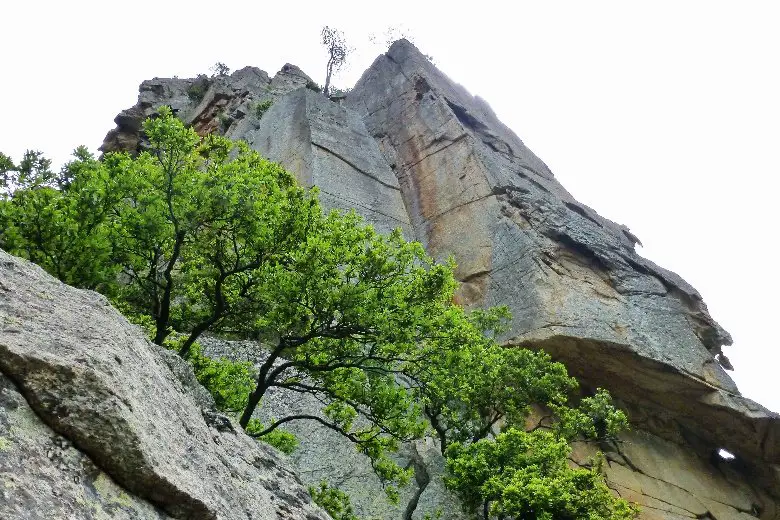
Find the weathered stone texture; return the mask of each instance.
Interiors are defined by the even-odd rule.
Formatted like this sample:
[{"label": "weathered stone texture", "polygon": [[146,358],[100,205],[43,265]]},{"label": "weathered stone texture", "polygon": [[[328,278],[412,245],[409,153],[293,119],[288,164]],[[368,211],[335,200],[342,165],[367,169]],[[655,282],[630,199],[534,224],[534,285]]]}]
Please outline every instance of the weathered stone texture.
[{"label": "weathered stone texture", "polygon": [[53,518],[78,520],[97,519],[170,519],[163,511],[119,486],[66,438],[56,433],[42,422],[12,382],[0,373],[0,518],[40,520]]},{"label": "weathered stone texture", "polygon": [[[328,518],[314,506],[297,477],[287,470],[271,449],[232,429],[229,422],[215,420],[214,412],[200,407],[209,404],[208,396],[196,395],[190,369],[181,361],[148,342],[140,330],[129,323],[99,295],[63,285],[37,267],[0,251],[0,439],[0,476],[2,480],[0,518],[93,518],[103,513],[113,518],[259,519],[290,518],[311,520]],[[47,516],[49,511],[63,511],[62,516]]]},{"label": "weathered stone texture", "polygon": [[512,340],[525,342],[558,335],[622,344],[644,357],[664,362],[692,376],[731,391],[737,390],[726,374],[717,368],[704,371],[713,358],[708,349],[718,352],[722,344],[730,342],[728,335],[711,319],[697,292],[675,275],[657,267],[634,252],[635,238],[627,229],[605,219],[572,198],[537,157],[518,138],[496,120],[492,112],[442,75],[410,43],[397,42],[385,56],[379,57],[350,93],[346,105],[362,113],[371,134],[383,136],[397,163],[403,192],[415,231],[431,253],[441,258],[453,253],[459,262],[458,277],[466,283],[461,297],[466,304],[508,304],[514,313]]},{"label": "weathered stone texture", "polygon": [[[371,134],[378,137],[394,162],[415,234],[432,254],[442,259],[453,253],[459,264],[457,276],[463,282],[460,299],[466,305],[509,305],[514,317],[507,344],[546,349],[591,387],[604,386],[638,412],[651,416],[662,413],[673,427],[657,428],[653,420],[644,421],[643,428],[676,441],[697,437],[696,453],[704,456],[725,445],[755,468],[780,463],[780,421],[777,415],[742,397],[715,357],[732,339],[710,316],[699,294],[680,277],[639,256],[633,248],[638,240],[627,228],[606,219],[571,197],[547,168],[511,131],[501,124],[486,104],[449,80],[410,44],[400,40],[375,61],[348,96],[346,106],[361,113]],[[780,497],[777,480],[765,469],[759,482]]]},{"label": "weathered stone texture", "polygon": [[235,138],[242,138],[250,128],[257,124],[258,118],[255,108],[258,103],[275,98],[302,87],[312,81],[297,66],[287,64],[271,79],[266,72],[255,67],[246,67],[235,71],[229,76],[198,77],[185,79],[175,78],[156,78],[142,82],[139,88],[139,97],[136,105],[119,113],[115,119],[116,128],[109,132],[100,148],[102,152],[121,151],[135,153],[144,148],[145,144],[141,129],[143,120],[152,115],[163,105],[171,106],[173,112],[202,135],[216,131]]},{"label": "weathered stone texture", "polygon": [[[307,87],[313,81],[296,66],[287,63],[272,80],[263,70],[247,66],[229,76],[186,79],[154,79],[141,84],[138,104],[116,116],[117,128],[108,133],[101,148],[103,152],[116,151],[138,152],[146,145],[140,131],[142,120],[153,114],[163,105],[170,105],[179,117],[202,135],[215,131],[232,138],[245,140],[255,149],[293,172],[304,185],[319,187],[321,200],[327,209],[356,210],[381,232],[388,232],[398,227],[403,229],[407,238],[414,238],[396,176],[385,160],[376,141],[369,135],[359,114],[347,110]],[[274,103],[260,118],[255,111],[257,103],[270,100]],[[194,86],[205,90],[200,100],[189,96]]]},{"label": "weathered stone texture", "polygon": [[[605,453],[607,458],[605,469],[608,485],[621,496],[642,506],[642,520],[668,519],[707,518],[746,519],[753,518],[778,519],[777,501],[758,488],[750,485],[736,467],[739,463],[715,457],[710,459],[699,457],[684,446],[664,440],[646,432],[638,431],[623,435],[621,441],[606,447]],[[575,463],[586,464],[595,452],[594,446],[578,445],[574,453]]]},{"label": "weathered stone texture", "polygon": [[320,199],[327,208],[358,211],[381,232],[388,232],[398,227],[404,228],[406,237],[411,237],[411,229],[401,195],[400,187],[394,173],[385,161],[376,143],[368,134],[362,121],[358,115],[327,99],[319,93],[303,88],[277,98],[255,129],[242,136],[255,149],[271,159],[277,161],[296,174],[301,182],[309,186],[316,186],[320,191]]}]

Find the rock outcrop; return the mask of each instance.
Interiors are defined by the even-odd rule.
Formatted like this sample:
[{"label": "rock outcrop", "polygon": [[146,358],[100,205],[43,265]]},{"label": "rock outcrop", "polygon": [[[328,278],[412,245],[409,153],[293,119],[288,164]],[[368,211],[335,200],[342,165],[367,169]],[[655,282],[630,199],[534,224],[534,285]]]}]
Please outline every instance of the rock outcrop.
[{"label": "rock outcrop", "polygon": [[129,323],[98,294],[67,287],[33,265],[0,251],[0,519],[87,519],[110,518],[137,519],[275,519],[324,520],[329,517],[313,504],[299,479],[272,450],[236,430],[228,419],[215,412],[209,395],[196,382],[189,366],[176,356],[149,343],[139,329]]},{"label": "rock outcrop", "polygon": [[[607,387],[628,410],[635,431],[608,450],[608,476],[614,491],[644,506],[643,519],[714,518],[780,518],[780,416],[743,397],[725,371],[721,350],[732,338],[712,319],[699,293],[678,276],[637,255],[634,247],[638,240],[626,227],[610,221],[574,199],[557,181],[548,168],[496,116],[488,105],[439,72],[411,43],[401,40],[375,61],[344,100],[333,101],[306,89],[307,77],[296,68],[287,65],[272,79],[257,69],[243,69],[228,77],[212,79],[202,100],[191,99],[187,93],[199,80],[158,79],[142,83],[139,104],[117,116],[117,129],[108,134],[103,150],[143,148],[140,119],[167,103],[200,132],[219,127],[228,136],[241,139],[294,172],[303,183],[319,186],[326,206],[359,211],[381,231],[401,226],[408,238],[418,239],[437,259],[455,255],[461,287],[458,297],[465,306],[508,305],[514,315],[511,329],[504,339],[506,344],[547,350],[590,388]],[[296,465],[314,480],[328,475],[314,452],[297,454]],[[342,451],[316,427],[301,427],[295,431],[309,443],[326,443],[333,454]],[[409,511],[404,509],[386,511],[385,518],[420,518],[434,498]],[[369,477],[361,480],[358,466],[351,467],[356,475],[351,488],[375,488]],[[259,118],[251,103],[272,98],[273,106]],[[418,482],[409,502],[424,495],[431,482]],[[716,455],[722,447],[737,455],[730,463]],[[377,509],[369,504],[378,491],[357,505],[374,514]],[[406,463],[417,464],[421,460],[407,452]]]},{"label": "rock outcrop", "polygon": [[[346,106],[362,114],[370,133],[376,137],[396,170],[415,235],[439,259],[451,254],[458,260],[462,302],[467,305],[509,305],[514,319],[506,344],[546,349],[587,385],[606,387],[626,405],[636,428],[670,441],[705,460],[725,446],[747,466],[750,483],[771,490],[774,499],[754,497],[753,505],[729,503],[735,511],[772,511],[780,494],[777,477],[780,461],[780,418],[742,396],[717,360],[722,345],[731,343],[731,337],[711,318],[698,292],[680,277],[639,256],[633,248],[638,239],[626,228],[606,219],[573,198],[517,136],[500,123],[488,106],[448,79],[408,42],[400,41],[375,61],[348,96]],[[661,441],[648,443],[655,458],[664,458]],[[625,462],[628,472],[637,469]]]}]

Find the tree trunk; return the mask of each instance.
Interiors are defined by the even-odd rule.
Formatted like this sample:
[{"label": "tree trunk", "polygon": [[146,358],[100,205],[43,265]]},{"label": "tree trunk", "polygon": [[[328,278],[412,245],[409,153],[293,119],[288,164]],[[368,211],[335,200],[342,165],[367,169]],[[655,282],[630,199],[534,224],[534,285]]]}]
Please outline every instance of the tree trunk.
[{"label": "tree trunk", "polygon": [[207,330],[211,325],[213,323],[205,322],[195,327],[180,348],[178,352],[179,356],[183,358],[183,359],[187,359],[189,353],[192,346],[201,334]]},{"label": "tree trunk", "polygon": [[323,88],[323,94],[328,98],[329,92],[329,87],[331,79],[333,66],[334,64],[332,55],[331,53],[331,57],[328,62],[326,72],[326,79],[325,84]]},{"label": "tree trunk", "polygon": [[158,345],[162,346],[169,333],[170,309],[172,296],[173,284],[172,272],[178,259],[185,235],[182,231],[177,233],[172,253],[165,271],[163,274],[166,284],[163,294],[159,313],[155,319],[156,327],[156,332],[154,342]]},{"label": "tree trunk", "polygon": [[259,381],[255,391],[250,394],[248,402],[239,421],[240,426],[245,430],[250,420],[266,389],[264,380]]}]

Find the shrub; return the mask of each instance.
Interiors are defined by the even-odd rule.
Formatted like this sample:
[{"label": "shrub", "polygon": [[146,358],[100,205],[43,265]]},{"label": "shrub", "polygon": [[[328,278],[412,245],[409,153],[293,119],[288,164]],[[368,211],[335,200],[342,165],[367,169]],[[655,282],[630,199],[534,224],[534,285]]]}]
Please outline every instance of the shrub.
[{"label": "shrub", "polygon": [[265,113],[273,104],[273,100],[269,99],[264,101],[258,102],[255,106],[255,114],[258,119],[262,118]]},{"label": "shrub", "polygon": [[220,111],[217,115],[217,118],[219,122],[222,133],[226,132],[234,120],[224,111]]},{"label": "shrub", "polygon": [[322,481],[318,488],[313,487],[309,487],[309,492],[314,502],[322,508],[335,520],[361,520],[355,515],[348,495],[339,489],[328,485],[327,481]]},{"label": "shrub", "polygon": [[622,498],[614,497],[605,483],[601,467],[604,459],[596,459],[590,469],[572,469],[566,460],[572,450],[565,439],[547,431],[537,430],[529,432],[511,428],[491,439],[484,439],[468,445],[453,443],[447,451],[447,475],[445,482],[462,500],[464,509],[475,514],[480,510],[484,518],[559,520],[628,520],[637,517],[638,509]]},{"label": "shrub", "polygon": [[204,74],[199,74],[192,84],[187,90],[188,97],[194,101],[199,102],[203,99],[211,84],[211,80]]},{"label": "shrub", "polygon": [[351,88],[347,88],[343,89],[333,87],[329,93],[330,98],[331,97],[343,97],[347,95],[351,90]]}]

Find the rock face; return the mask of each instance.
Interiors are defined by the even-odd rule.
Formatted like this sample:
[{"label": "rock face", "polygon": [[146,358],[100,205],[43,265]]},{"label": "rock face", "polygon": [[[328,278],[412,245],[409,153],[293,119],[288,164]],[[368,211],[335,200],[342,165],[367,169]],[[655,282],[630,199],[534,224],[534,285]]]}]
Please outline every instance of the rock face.
[{"label": "rock face", "polygon": [[[777,415],[740,396],[736,387],[715,358],[732,339],[710,316],[699,294],[680,277],[635,254],[634,245],[638,240],[628,229],[606,219],[576,200],[557,182],[547,167],[510,131],[500,123],[488,106],[445,77],[409,43],[400,41],[375,61],[348,96],[346,106],[362,114],[369,132],[378,138],[387,158],[395,166],[415,235],[436,258],[454,254],[459,264],[458,277],[463,283],[460,296],[464,305],[509,305],[515,319],[505,342],[531,348],[544,348],[589,386],[604,386],[625,403],[636,427],[680,445],[706,459],[723,446],[737,455],[749,469],[749,483],[770,488],[773,499],[754,498],[753,506],[729,504],[742,511],[772,511],[780,494],[777,477],[780,460],[780,421]],[[717,519],[729,515],[713,511],[709,513]],[[664,444],[652,442],[655,458],[659,447]]]},{"label": "rock face", "polygon": [[[188,93],[199,80],[158,79],[142,83],[139,104],[117,116],[118,128],[107,135],[103,150],[136,150],[144,144],[138,131],[141,119],[163,104],[172,105],[183,119],[202,132],[218,127],[228,136],[247,140],[252,147],[293,171],[304,184],[319,186],[326,206],[359,211],[381,231],[400,227],[438,259],[454,255],[458,263],[457,277],[462,283],[458,297],[465,306],[508,305],[514,316],[505,344],[548,350],[588,387],[607,387],[628,411],[635,431],[608,451],[608,476],[614,491],[644,505],[644,519],[715,518],[780,518],[780,416],[741,396],[721,364],[729,366],[720,349],[732,339],[711,317],[698,292],[678,276],[637,255],[634,248],[638,240],[629,229],[604,218],[574,199],[557,181],[548,168],[496,116],[487,104],[441,74],[411,43],[401,40],[376,60],[345,99],[333,101],[305,88],[310,79],[289,64],[272,79],[257,69],[243,69],[228,77],[211,79],[202,100],[194,100]],[[350,480],[352,489],[363,490],[358,509],[388,518],[416,518],[447,500],[441,490],[430,496],[438,480],[418,484],[405,506],[381,512],[372,502],[379,492],[370,476],[361,477],[364,467],[348,463],[353,476],[345,479],[343,468],[328,470],[321,458],[325,452],[341,457],[349,449],[313,426],[295,426],[304,443],[325,447],[299,453],[294,460],[304,479]],[[254,102],[272,98],[274,105],[260,118],[252,109]],[[738,456],[732,463],[716,457],[722,447]],[[404,462],[418,465],[421,459],[408,451]],[[292,406],[282,395],[270,407]]]},{"label": "rock face", "polygon": [[73,519],[119,518],[134,519],[277,519],[324,520],[329,517],[313,505],[300,481],[269,448],[234,430],[229,420],[215,413],[209,395],[197,385],[187,364],[148,342],[140,330],[130,324],[99,295],[65,286],[33,265],[0,252],[0,519]]},{"label": "rock face", "polygon": [[376,142],[368,133],[362,120],[357,114],[308,89],[299,89],[277,99],[255,128],[242,136],[254,148],[270,159],[280,162],[296,173],[300,180],[308,185],[317,186],[320,191],[320,199],[325,206],[333,208],[354,209],[359,212],[380,231],[389,231],[400,226],[408,235],[411,231],[410,223],[404,207],[399,183],[390,166],[386,163]]}]

